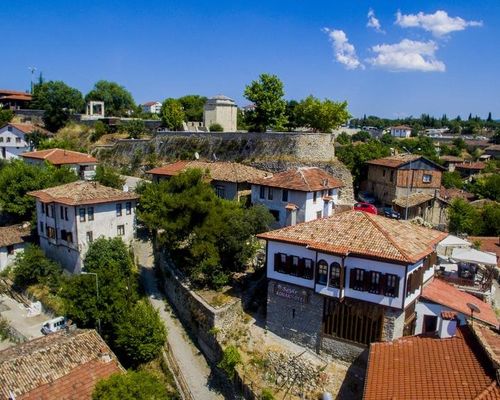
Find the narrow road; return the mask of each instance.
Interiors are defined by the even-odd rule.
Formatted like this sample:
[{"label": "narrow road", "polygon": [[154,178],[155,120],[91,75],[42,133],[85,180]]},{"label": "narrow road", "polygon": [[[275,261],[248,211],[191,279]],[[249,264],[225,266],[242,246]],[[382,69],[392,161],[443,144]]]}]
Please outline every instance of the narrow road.
[{"label": "narrow road", "polygon": [[153,259],[151,243],[148,241],[137,240],[134,244],[135,254],[141,268],[141,275],[145,289],[153,306],[158,309],[161,317],[168,331],[167,339],[171,347],[174,358],[176,359],[185,380],[195,400],[215,400],[224,399],[224,396],[211,387],[210,382],[211,371],[204,357],[197,348],[193,345],[179,320],[169,311],[165,311],[165,299],[162,293],[157,289],[157,283],[153,267]]}]

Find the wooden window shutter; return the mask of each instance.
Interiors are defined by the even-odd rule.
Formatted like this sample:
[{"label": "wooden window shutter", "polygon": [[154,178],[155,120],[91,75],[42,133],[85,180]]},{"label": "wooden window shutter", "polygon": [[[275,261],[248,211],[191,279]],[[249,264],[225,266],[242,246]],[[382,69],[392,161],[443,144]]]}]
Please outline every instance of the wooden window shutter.
[{"label": "wooden window shutter", "polygon": [[350,272],[349,288],[354,288],[354,284],[356,277],[356,273],[357,269],[355,268],[353,269],[351,269]]},{"label": "wooden window shutter", "polygon": [[363,270],[363,289],[364,291],[368,291],[370,287],[371,283],[372,275],[373,271],[369,271]]},{"label": "wooden window shutter", "polygon": [[394,292],[395,292],[394,296],[397,297],[398,297],[399,293],[399,286],[401,278],[400,277],[395,275],[395,287]]},{"label": "wooden window shutter", "polygon": [[409,274],[407,278],[407,291],[406,296],[413,292],[412,287],[412,274]]},{"label": "wooden window shutter", "polygon": [[379,294],[383,294],[385,293],[386,285],[386,274],[380,274],[378,289]]},{"label": "wooden window shutter", "polygon": [[285,273],[290,274],[291,270],[292,260],[292,256],[287,256],[286,259]]},{"label": "wooden window shutter", "polygon": [[299,261],[298,267],[297,276],[302,277],[304,276],[305,268],[305,263],[304,258],[300,258]]},{"label": "wooden window shutter", "polygon": [[280,263],[281,263],[280,257],[280,253],[275,253],[274,256],[274,270],[279,272],[280,271],[282,270]]}]

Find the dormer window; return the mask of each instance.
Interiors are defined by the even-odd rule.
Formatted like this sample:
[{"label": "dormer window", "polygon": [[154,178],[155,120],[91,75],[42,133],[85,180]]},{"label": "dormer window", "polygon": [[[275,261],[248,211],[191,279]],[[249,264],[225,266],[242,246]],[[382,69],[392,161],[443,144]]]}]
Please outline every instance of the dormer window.
[{"label": "dormer window", "polygon": [[317,201],[317,192],[315,192],[317,191],[313,192],[313,203],[316,203]]}]

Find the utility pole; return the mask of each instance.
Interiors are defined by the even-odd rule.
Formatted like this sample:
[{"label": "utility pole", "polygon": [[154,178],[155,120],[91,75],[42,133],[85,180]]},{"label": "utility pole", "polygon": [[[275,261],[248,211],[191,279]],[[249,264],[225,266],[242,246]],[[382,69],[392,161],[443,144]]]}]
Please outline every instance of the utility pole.
[{"label": "utility pole", "polygon": [[31,90],[31,94],[33,94],[34,83],[33,82],[33,77],[34,73],[37,69],[36,67],[32,66],[27,68],[30,70],[31,74],[31,80],[30,84]]}]

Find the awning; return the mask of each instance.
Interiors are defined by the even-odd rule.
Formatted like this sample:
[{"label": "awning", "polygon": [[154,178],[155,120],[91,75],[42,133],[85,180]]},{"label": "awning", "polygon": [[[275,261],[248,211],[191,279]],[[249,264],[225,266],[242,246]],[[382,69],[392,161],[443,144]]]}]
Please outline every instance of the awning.
[{"label": "awning", "polygon": [[469,262],[472,263],[488,265],[495,266],[497,265],[497,259],[496,254],[481,251],[473,249],[463,248],[455,248],[453,250],[451,258],[457,261]]},{"label": "awning", "polygon": [[471,243],[458,237],[452,235],[448,235],[445,239],[438,243],[438,245],[445,246],[471,246]]}]

